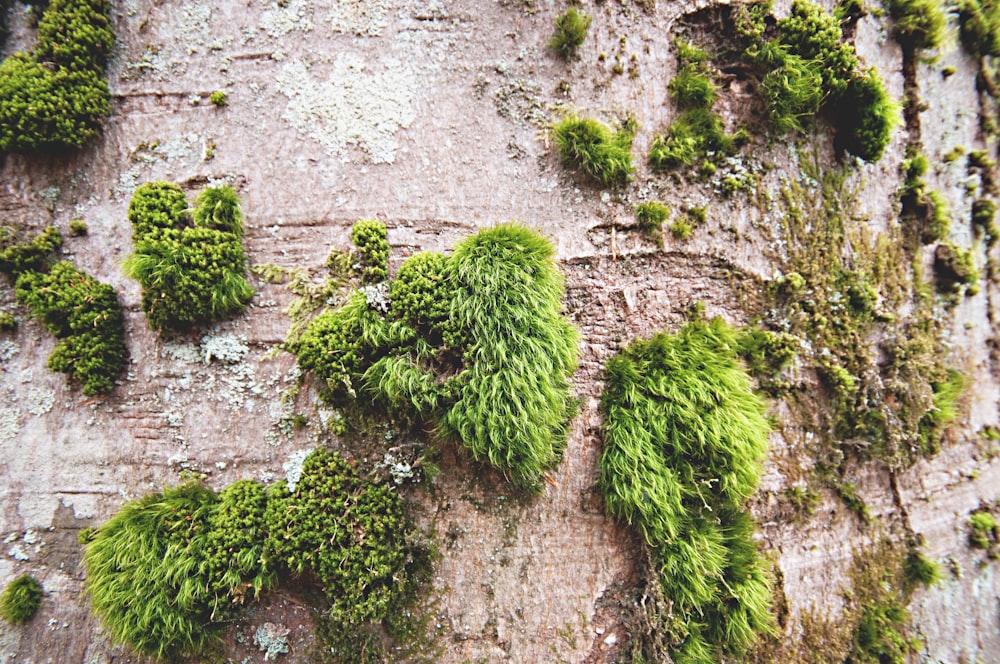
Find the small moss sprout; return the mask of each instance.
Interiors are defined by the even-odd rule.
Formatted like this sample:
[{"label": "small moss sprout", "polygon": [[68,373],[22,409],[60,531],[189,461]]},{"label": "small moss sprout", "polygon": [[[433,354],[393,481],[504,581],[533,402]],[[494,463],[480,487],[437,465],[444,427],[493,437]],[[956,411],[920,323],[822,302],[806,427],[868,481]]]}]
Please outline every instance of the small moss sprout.
[{"label": "small moss sprout", "polygon": [[5,621],[15,624],[25,623],[35,615],[40,605],[42,597],[42,586],[31,574],[23,574],[10,582],[0,595],[0,615]]}]

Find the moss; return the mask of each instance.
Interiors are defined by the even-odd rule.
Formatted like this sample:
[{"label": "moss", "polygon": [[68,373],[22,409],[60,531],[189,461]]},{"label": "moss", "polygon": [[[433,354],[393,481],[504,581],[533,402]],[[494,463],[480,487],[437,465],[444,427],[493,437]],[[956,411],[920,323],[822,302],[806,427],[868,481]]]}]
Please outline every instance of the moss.
[{"label": "moss", "polygon": [[44,270],[50,259],[50,255],[62,246],[62,236],[57,227],[51,226],[46,228],[38,235],[27,241],[19,241],[19,234],[10,228],[0,228],[0,271],[16,275],[28,271],[37,271]]},{"label": "moss", "polygon": [[805,59],[793,53],[783,54],[780,65],[769,71],[761,78],[759,90],[767,108],[772,128],[779,134],[794,132],[803,132],[818,113],[825,96],[822,72],[818,61]]},{"label": "moss", "polygon": [[912,588],[922,584],[926,589],[942,580],[940,566],[929,558],[916,547],[910,547],[904,562],[904,574],[907,584]]},{"label": "moss", "polygon": [[86,236],[88,233],[87,223],[82,220],[77,219],[69,222],[69,234],[74,237]]},{"label": "moss", "polygon": [[694,108],[683,112],[670,126],[665,134],[655,136],[650,148],[648,159],[651,167],[658,172],[685,166],[691,166],[707,158],[709,152],[720,158],[733,153],[740,146],[737,138],[726,134],[720,117],[709,110],[702,108]]},{"label": "moss", "polygon": [[1000,56],[1000,6],[993,0],[960,0],[957,4],[960,40],[968,52],[975,56]]},{"label": "moss", "polygon": [[387,230],[384,224],[376,220],[368,219],[358,221],[352,226],[351,235],[352,240],[359,252],[362,272],[361,276],[364,283],[376,283],[385,280],[388,276],[388,267],[389,245],[387,239]]},{"label": "moss", "polygon": [[714,104],[717,94],[717,87],[711,79],[704,68],[688,65],[681,68],[677,75],[671,79],[668,85],[668,90],[674,102],[678,108],[685,109],[700,108],[704,109],[709,108]]},{"label": "moss", "polygon": [[641,231],[654,238],[658,238],[663,224],[669,216],[670,210],[667,206],[658,201],[650,201],[636,205],[635,210],[637,220]]},{"label": "moss", "polygon": [[216,90],[211,93],[209,99],[210,103],[220,108],[228,105],[228,97],[225,92],[220,90]]},{"label": "moss", "polygon": [[944,38],[947,19],[945,9],[939,0],[885,0],[885,4],[894,20],[893,33],[897,41],[906,48],[929,50],[939,48]]},{"label": "moss", "polygon": [[951,242],[942,242],[936,247],[934,255],[934,263],[939,289],[945,292],[967,291],[978,282],[979,276],[971,250],[964,250]]},{"label": "moss", "polygon": [[605,186],[614,187],[622,186],[628,182],[634,170],[631,159],[630,149],[634,133],[624,130],[614,131],[605,124],[593,119],[585,118],[567,117],[556,124],[552,130],[556,149],[564,166],[581,172]]},{"label": "moss", "polygon": [[206,591],[211,582],[204,563],[211,516],[219,498],[210,490],[197,484],[186,484],[127,504],[98,530],[84,552],[87,575],[86,586],[92,607],[115,642],[128,644],[139,652],[162,658],[179,654],[196,652],[217,633],[220,625],[211,623],[211,598]]},{"label": "moss", "polygon": [[610,513],[635,527],[651,547],[664,596],[672,601],[677,621],[671,633],[675,661],[700,661],[746,652],[759,633],[771,631],[770,586],[752,538],[754,524],[742,507],[756,489],[769,429],[762,402],[751,393],[749,379],[736,361],[737,333],[718,318],[710,322],[690,322],[676,335],[660,334],[647,341],[636,342],[608,362],[606,388],[600,405],[605,417],[600,483]]},{"label": "moss", "polygon": [[984,235],[988,246],[992,246],[1000,237],[1000,231],[997,227],[995,221],[997,206],[992,200],[981,198],[974,201],[971,208],[972,222],[974,228],[977,232]]},{"label": "moss", "polygon": [[907,226],[908,234],[917,237],[924,243],[942,241],[948,237],[951,224],[949,209],[942,196],[936,191],[928,190],[923,178],[929,166],[926,156],[918,154],[903,162],[904,182],[899,195],[901,207],[901,219]]},{"label": "moss", "polygon": [[693,235],[694,227],[688,218],[684,217],[680,217],[671,222],[669,229],[673,237],[679,240],[687,240]]},{"label": "moss", "polygon": [[31,619],[36,613],[40,605],[42,597],[42,588],[39,582],[29,574],[23,574],[8,584],[0,595],[0,617],[13,624],[22,624]]},{"label": "moss", "polygon": [[406,260],[387,289],[390,302],[387,312],[379,309],[368,290],[351,292],[342,306],[315,317],[299,341],[290,345],[304,371],[312,371],[326,384],[325,398],[343,407],[353,404],[406,421],[432,426],[441,437],[459,440],[477,460],[491,463],[520,484],[537,489],[542,475],[558,461],[564,441],[565,426],[574,408],[567,379],[576,366],[576,332],[559,313],[564,284],[553,260],[553,245],[530,230],[511,223],[487,230],[461,242],[450,257],[429,253],[418,254]]},{"label": "moss", "polygon": [[17,277],[15,290],[18,301],[27,306],[52,334],[60,340],[49,357],[48,364],[52,370],[67,373],[82,384],[84,394],[91,395],[109,394],[113,389],[115,379],[125,371],[127,352],[124,339],[123,316],[116,292],[111,286],[97,281],[68,262],[61,261],[54,264],[47,273],[32,271],[23,272]]},{"label": "moss", "polygon": [[555,31],[548,45],[566,60],[575,56],[577,51],[586,38],[588,29],[591,23],[591,17],[579,11],[575,7],[571,7],[556,19]]},{"label": "moss", "polygon": [[991,512],[985,509],[981,509],[971,513],[968,521],[969,533],[969,543],[973,548],[986,549],[990,549],[994,547],[1000,539],[1000,526]]},{"label": "moss", "polygon": [[15,318],[12,314],[4,312],[5,313],[0,313],[0,331],[8,332],[17,329],[17,322]]},{"label": "moss", "polygon": [[138,281],[143,287],[142,306],[151,327],[159,332],[178,332],[223,319],[242,312],[254,292],[245,279],[246,257],[242,243],[242,214],[236,194],[229,187],[209,188],[199,194],[194,210],[190,210],[183,192],[177,185],[162,182],[144,184],[137,189],[130,203],[128,216],[133,228],[134,251],[123,264],[126,275]]},{"label": "moss", "polygon": [[36,45],[30,53],[14,53],[0,65],[0,152],[39,153],[78,148],[99,134],[102,122],[110,110],[110,93],[104,74],[104,69],[114,41],[108,0],[52,0],[39,23]]}]

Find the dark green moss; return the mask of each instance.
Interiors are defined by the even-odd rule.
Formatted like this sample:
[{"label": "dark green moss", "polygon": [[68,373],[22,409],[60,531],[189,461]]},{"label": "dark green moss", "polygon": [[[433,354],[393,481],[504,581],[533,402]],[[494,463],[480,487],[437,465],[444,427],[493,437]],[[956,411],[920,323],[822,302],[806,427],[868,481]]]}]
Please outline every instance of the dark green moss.
[{"label": "dark green moss", "polygon": [[110,2],[106,0],[51,0],[39,24],[36,45],[30,53],[15,53],[0,64],[0,152],[38,153],[78,148],[99,134],[101,126],[110,109],[110,92],[103,72],[114,41],[110,17]]},{"label": "dark green moss", "polygon": [[193,211],[189,211],[185,195],[177,185],[163,182],[143,184],[136,191],[130,203],[128,215],[133,227],[134,253],[127,258],[124,265],[125,273],[143,286],[142,306],[151,327],[158,331],[182,331],[241,313],[254,292],[245,279],[246,259],[242,243],[242,214],[236,194],[229,187],[209,188],[200,193]]},{"label": "dark green moss", "polygon": [[387,239],[387,230],[384,224],[376,220],[361,220],[352,225],[351,237],[360,254],[362,274],[362,282],[367,283],[376,283],[385,280],[388,276],[388,267],[389,245]]},{"label": "dark green moss", "polygon": [[42,597],[42,588],[38,581],[29,574],[23,574],[9,583],[0,595],[0,616],[9,623],[20,624],[25,623],[33,617],[39,608]]},{"label": "dark green moss", "polygon": [[959,33],[962,44],[968,52],[975,56],[1000,56],[1000,5],[993,0],[958,0],[957,9],[960,29]]},{"label": "dark green moss", "polygon": [[934,264],[939,288],[945,292],[951,292],[964,290],[970,294],[975,291],[979,276],[971,250],[964,250],[951,242],[942,242],[936,247],[934,255]]}]

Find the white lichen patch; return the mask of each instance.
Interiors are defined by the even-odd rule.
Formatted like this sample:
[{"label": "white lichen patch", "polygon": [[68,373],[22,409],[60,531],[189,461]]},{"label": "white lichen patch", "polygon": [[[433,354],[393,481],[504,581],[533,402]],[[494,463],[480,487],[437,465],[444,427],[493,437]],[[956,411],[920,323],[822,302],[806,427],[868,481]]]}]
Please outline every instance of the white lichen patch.
[{"label": "white lichen patch", "polygon": [[264,12],[261,18],[260,29],[273,38],[282,37],[295,30],[310,31],[314,27],[308,16],[308,12],[311,3],[306,0],[291,0],[283,6],[272,2],[272,7]]},{"label": "white lichen patch", "polygon": [[345,53],[337,56],[327,81],[317,80],[304,62],[297,61],[286,64],[277,77],[278,90],[289,99],[283,119],[324,146],[332,154],[341,154],[348,144],[356,145],[367,152],[374,163],[393,163],[398,147],[397,132],[411,124],[416,118],[415,102],[418,86],[426,87],[426,76],[420,75],[408,66],[395,60],[373,65],[358,55]]},{"label": "white lichen patch", "polygon": [[282,466],[285,473],[285,477],[287,486],[290,491],[294,492],[298,481],[300,480],[305,459],[311,454],[313,450],[299,450],[293,452]]},{"label": "white lichen patch", "polygon": [[6,407],[0,407],[0,441],[8,442],[13,440],[21,431],[20,414],[16,408]]},{"label": "white lichen patch", "polygon": [[388,23],[387,15],[391,4],[385,0],[341,0],[334,4],[327,18],[333,32],[366,36],[379,36]]},{"label": "white lichen patch", "polygon": [[25,399],[25,404],[28,411],[31,415],[40,416],[50,412],[54,404],[56,394],[54,390],[40,387],[33,387],[28,392]]},{"label": "white lichen patch", "polygon": [[243,361],[249,352],[249,348],[246,343],[246,339],[228,333],[214,336],[206,335],[201,341],[202,355],[206,364],[215,359],[227,364],[233,364]]},{"label": "white lichen patch", "polygon": [[7,362],[20,352],[20,348],[18,344],[10,340],[5,339],[0,341],[0,362]]}]

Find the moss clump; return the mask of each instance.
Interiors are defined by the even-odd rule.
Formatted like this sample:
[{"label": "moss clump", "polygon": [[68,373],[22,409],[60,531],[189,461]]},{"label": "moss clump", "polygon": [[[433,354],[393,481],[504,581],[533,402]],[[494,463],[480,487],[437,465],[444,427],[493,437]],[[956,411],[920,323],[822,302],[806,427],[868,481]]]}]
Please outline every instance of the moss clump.
[{"label": "moss clump", "polygon": [[37,42],[31,53],[15,53],[0,64],[0,152],[38,153],[78,148],[97,135],[110,109],[110,92],[103,72],[114,41],[110,17],[110,2],[106,0],[51,0],[38,26]]},{"label": "moss clump", "polygon": [[40,605],[42,597],[42,588],[39,582],[29,574],[23,574],[8,584],[0,596],[0,615],[5,621],[15,624],[25,623],[35,615]]},{"label": "moss clump", "polygon": [[585,39],[592,20],[590,16],[578,11],[575,7],[571,7],[556,19],[555,31],[548,45],[566,60],[575,56],[577,51]]},{"label": "moss clump", "polygon": [[670,211],[668,207],[659,201],[650,201],[639,204],[635,206],[635,211],[640,230],[650,236],[658,238],[663,224],[669,216]]},{"label": "moss clump", "polygon": [[975,56],[1000,56],[1000,5],[994,0],[960,0],[957,5],[961,42],[968,52]]},{"label": "moss clump", "polygon": [[981,509],[971,513],[968,521],[969,531],[969,543],[971,547],[987,550],[993,549],[1000,539],[1000,526],[991,512],[986,509]]},{"label": "moss clump", "polygon": [[49,357],[48,364],[52,370],[66,373],[82,384],[85,395],[109,394],[113,389],[115,380],[125,369],[127,352],[124,340],[123,317],[117,295],[111,286],[99,282],[66,261],[51,262],[50,255],[63,244],[61,235],[56,227],[49,227],[29,242],[15,243],[16,233],[8,229],[3,230],[4,237],[0,244],[0,270],[10,273],[15,280],[15,292],[18,302],[28,307],[49,331],[60,340]]},{"label": "moss clump", "polygon": [[220,108],[228,105],[228,97],[225,92],[220,90],[216,90],[211,93],[209,99],[210,103]]},{"label": "moss clump", "polygon": [[0,314],[0,331],[8,332],[17,329],[17,322],[14,316],[11,314],[5,312]]},{"label": "moss clump", "polygon": [[313,371],[326,385],[325,399],[341,406],[356,404],[406,420],[432,425],[440,436],[460,440],[478,461],[488,461],[525,486],[537,488],[544,472],[555,464],[561,452],[566,423],[574,408],[567,379],[576,367],[576,331],[559,315],[564,283],[553,261],[553,245],[527,228],[511,224],[484,231],[460,243],[450,257],[424,252],[407,259],[385,291],[368,288],[352,291],[344,305],[316,316],[300,339],[290,345],[304,371]]},{"label": "moss clump", "polygon": [[772,128],[779,134],[805,129],[814,115],[819,114],[834,127],[836,147],[872,163],[880,158],[900,117],[899,106],[888,94],[881,79],[874,70],[863,68],[853,47],[845,42],[838,19],[807,0],[794,0],[789,15],[776,21],[776,36],[768,39],[767,5],[757,4],[736,10],[737,33],[743,44],[742,60],[752,66],[759,81],[758,88],[766,104]]},{"label": "moss clump", "polygon": [[939,0],[884,0],[894,21],[893,33],[897,41],[906,48],[927,50],[939,48],[944,38],[947,19],[945,9]]},{"label": "moss clump", "polygon": [[981,198],[973,202],[971,211],[972,217],[972,223],[975,230],[985,236],[987,246],[992,246],[1000,237],[1000,231],[997,227],[995,221],[997,206],[992,200]]},{"label": "moss clump", "polygon": [[904,182],[900,193],[901,219],[907,225],[909,234],[919,238],[924,243],[928,243],[945,240],[949,235],[951,223],[948,205],[937,191],[928,190],[923,178],[929,167],[926,157],[919,154],[903,162]]},{"label": "moss clump", "polygon": [[84,559],[88,571],[86,586],[92,606],[115,642],[129,644],[139,652],[161,658],[198,651],[219,629],[211,623],[211,597],[206,590],[211,586],[205,563],[210,520],[219,500],[213,491],[196,484],[186,484],[127,504],[95,533],[85,548]]},{"label": "moss clump", "polygon": [[88,233],[87,223],[82,220],[77,219],[69,222],[69,232],[72,237],[79,237],[86,236]]},{"label": "moss clump", "polygon": [[607,125],[597,120],[586,118],[567,117],[556,124],[552,130],[556,149],[564,166],[581,172],[605,186],[612,187],[622,186],[628,182],[634,170],[630,152],[633,133],[624,129],[614,131]]},{"label": "moss clump", "polygon": [[940,566],[929,558],[916,547],[911,547],[903,563],[906,582],[912,589],[918,585],[929,587],[941,581],[941,573]]},{"label": "moss clump", "polygon": [[936,247],[934,255],[934,264],[939,288],[945,292],[953,292],[965,290],[966,294],[973,294],[978,291],[976,287],[979,277],[979,273],[971,250],[964,250],[950,242],[942,242]]},{"label": "moss clump", "polygon": [[703,66],[685,65],[668,84],[668,90],[675,104],[681,109],[700,108],[709,108],[714,104],[717,94],[717,87],[708,74],[707,70]]},{"label": "moss clump", "polygon": [[384,224],[376,220],[360,220],[353,225],[351,232],[352,241],[359,251],[362,270],[362,279],[364,283],[373,283],[384,281],[388,276],[388,267],[389,245],[387,239],[387,230]]},{"label": "moss clump", "polygon": [[127,354],[124,338],[123,318],[117,294],[111,286],[97,281],[68,262],[61,261],[54,264],[47,273],[32,271],[23,272],[17,278],[15,288],[18,301],[28,307],[53,335],[60,339],[47,361],[50,369],[68,374],[83,385],[83,392],[87,395],[109,394],[113,389],[115,380],[125,370]]},{"label": "moss clump", "polygon": [[185,331],[195,326],[219,320],[243,311],[254,292],[245,279],[246,258],[242,243],[242,214],[236,194],[227,187],[205,189],[198,197],[195,208],[190,211],[183,191],[175,184],[154,181],[138,187],[130,203],[128,217],[133,226],[134,253],[127,258],[124,265],[126,275],[138,281],[143,287],[142,305],[151,327],[159,331]]},{"label": "moss clump", "polygon": [[605,418],[600,484],[610,512],[639,530],[652,550],[664,597],[672,602],[676,621],[669,636],[674,644],[673,661],[696,662],[717,660],[721,654],[737,655],[749,649],[759,634],[771,631],[770,585],[752,537],[754,524],[744,509],[745,502],[756,489],[770,429],[761,401],[751,392],[749,379],[737,361],[738,334],[718,318],[710,322],[691,322],[675,335],[659,334],[649,340],[634,343],[607,363],[607,387],[600,404]]}]

